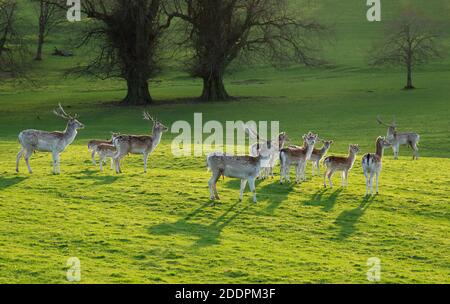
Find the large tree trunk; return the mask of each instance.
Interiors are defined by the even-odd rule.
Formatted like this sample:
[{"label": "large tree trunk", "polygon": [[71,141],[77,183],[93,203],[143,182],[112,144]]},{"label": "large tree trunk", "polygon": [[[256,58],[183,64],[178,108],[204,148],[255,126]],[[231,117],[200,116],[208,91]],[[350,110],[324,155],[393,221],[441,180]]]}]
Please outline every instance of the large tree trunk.
[{"label": "large tree trunk", "polygon": [[128,105],[143,105],[150,104],[152,101],[149,91],[148,80],[141,77],[130,77],[127,81],[127,95],[122,102]]},{"label": "large tree trunk", "polygon": [[215,101],[226,100],[230,98],[225,88],[223,81],[223,73],[217,72],[213,72],[207,76],[203,77],[203,91],[201,96],[201,100],[206,101]]},{"label": "large tree trunk", "polygon": [[412,77],[412,55],[410,54],[408,54],[408,60],[406,66],[407,64],[407,83],[405,87],[405,89],[410,90],[410,89],[414,89]]},{"label": "large tree trunk", "polygon": [[40,61],[42,60],[42,50],[44,42],[46,20],[45,22],[45,7],[46,3],[44,1],[40,1],[40,8],[39,27],[38,39],[37,50],[35,60]]}]

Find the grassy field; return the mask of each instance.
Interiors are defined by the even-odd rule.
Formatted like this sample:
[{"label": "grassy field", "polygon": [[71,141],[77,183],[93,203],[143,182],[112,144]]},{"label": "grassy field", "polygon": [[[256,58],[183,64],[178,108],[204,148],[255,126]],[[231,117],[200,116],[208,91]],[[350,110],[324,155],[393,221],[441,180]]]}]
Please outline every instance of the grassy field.
[{"label": "grassy field", "polygon": [[[0,283],[66,283],[66,260],[72,256],[81,259],[82,283],[367,283],[367,259],[378,256],[382,264],[382,283],[450,283],[450,175],[449,108],[450,58],[417,70],[415,77],[417,91],[403,92],[404,72],[394,69],[371,69],[365,65],[366,51],[381,31],[381,24],[369,24],[365,19],[365,1],[321,1],[315,12],[336,26],[336,43],[327,50],[335,67],[324,69],[309,69],[293,66],[282,71],[267,67],[247,67],[227,77],[227,88],[232,95],[243,97],[235,101],[210,104],[198,104],[177,100],[200,95],[201,83],[169,69],[152,83],[152,95],[158,101],[149,110],[167,125],[179,120],[192,121],[195,112],[202,112],[205,120],[277,120],[295,144],[308,130],[317,131],[322,138],[335,140],[330,154],[345,154],[349,143],[360,143],[362,151],[350,176],[350,186],[343,190],[336,174],[334,189],[324,190],[321,177],[315,177],[300,185],[283,185],[270,181],[259,182],[257,187],[259,203],[255,205],[247,192],[243,203],[238,202],[239,182],[231,179],[220,181],[218,187],[223,200],[214,206],[210,206],[207,182],[210,176],[206,171],[204,158],[174,158],[170,152],[171,141],[177,134],[166,133],[161,144],[150,158],[150,171],[144,175],[140,156],[131,156],[125,159],[123,175],[116,175],[108,169],[101,173],[90,162],[86,144],[91,138],[107,138],[110,131],[149,133],[150,126],[141,119],[141,108],[116,106],[125,93],[122,81],[62,78],[63,70],[81,59],[47,58],[43,63],[33,63],[34,85],[1,80],[0,92]],[[80,114],[80,119],[87,127],[61,157],[62,176],[51,175],[51,155],[38,153],[31,158],[34,175],[28,175],[23,161],[19,175],[15,173],[15,158],[19,148],[17,136],[22,129],[62,130],[65,123],[50,112],[59,101],[71,112]],[[391,151],[387,151],[381,179],[381,195],[368,199],[364,198],[365,183],[360,164],[361,154],[374,151],[375,138],[387,132],[374,121],[377,113],[389,118],[395,114],[401,129],[421,133],[421,160],[412,162],[411,151],[403,146],[400,160],[394,162]],[[447,2],[435,0],[422,4],[418,1],[411,1],[447,25],[450,7]],[[385,3],[386,21],[399,5]],[[63,41],[60,36],[48,42],[46,53]]]}]

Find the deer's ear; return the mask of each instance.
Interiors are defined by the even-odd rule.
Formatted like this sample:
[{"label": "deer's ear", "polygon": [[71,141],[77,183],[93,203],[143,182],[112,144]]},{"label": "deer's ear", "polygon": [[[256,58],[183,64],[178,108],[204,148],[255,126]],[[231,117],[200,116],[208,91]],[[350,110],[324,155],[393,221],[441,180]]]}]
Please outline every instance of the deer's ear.
[{"label": "deer's ear", "polygon": [[333,144],[335,142],[332,140],[328,142],[331,144]]}]

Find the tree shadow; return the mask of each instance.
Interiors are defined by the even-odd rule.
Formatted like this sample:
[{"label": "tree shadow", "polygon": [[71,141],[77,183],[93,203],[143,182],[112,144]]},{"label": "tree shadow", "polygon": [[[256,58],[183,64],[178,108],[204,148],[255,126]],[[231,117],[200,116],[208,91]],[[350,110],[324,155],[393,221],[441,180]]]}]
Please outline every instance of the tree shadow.
[{"label": "tree shadow", "polygon": [[200,248],[220,244],[220,237],[223,230],[237,218],[240,214],[244,212],[249,208],[250,204],[248,204],[244,207],[239,209],[236,208],[240,202],[235,203],[220,216],[210,224],[208,225],[191,222],[195,217],[203,211],[203,209],[211,205],[209,202],[196,209],[185,217],[173,223],[164,223],[148,228],[148,232],[152,234],[165,235],[184,234],[190,236],[195,236],[197,239],[192,246],[194,248]]},{"label": "tree shadow", "polygon": [[322,206],[322,211],[328,212],[332,210],[334,207],[340,194],[342,193],[343,189],[344,188],[340,188],[332,193],[331,195],[326,198],[324,198],[324,194],[327,193],[327,189],[322,189],[318,191],[312,195],[310,201],[305,202],[304,205],[309,206]]},{"label": "tree shadow", "polygon": [[339,234],[333,239],[342,241],[346,239],[355,233],[356,229],[355,225],[363,215],[375,198],[373,197],[365,197],[357,208],[350,210],[343,211],[337,218],[335,221],[335,224],[340,227]]},{"label": "tree shadow", "polygon": [[10,178],[1,177],[0,175],[0,190],[3,190],[7,188],[11,187],[24,181],[28,179],[28,177],[22,177],[18,176]]}]

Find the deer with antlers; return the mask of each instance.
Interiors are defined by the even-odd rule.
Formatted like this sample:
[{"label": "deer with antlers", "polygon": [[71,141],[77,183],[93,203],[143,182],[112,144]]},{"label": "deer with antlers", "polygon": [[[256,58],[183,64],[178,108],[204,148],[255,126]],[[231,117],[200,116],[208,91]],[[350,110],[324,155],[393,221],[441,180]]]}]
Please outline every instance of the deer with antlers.
[{"label": "deer with antlers", "polygon": [[280,153],[280,184],[282,184],[284,178],[290,183],[290,169],[292,165],[296,165],[296,182],[299,183],[303,179],[305,179],[305,173],[306,165],[310,158],[314,149],[314,147],[318,139],[318,135],[310,132],[303,137],[304,141],[303,147],[290,146],[290,147],[282,149]]},{"label": "deer with antlers", "polygon": [[265,179],[271,176],[274,180],[274,169],[279,159],[279,154],[281,149],[283,149],[286,143],[289,139],[285,132],[280,133],[278,136],[270,140],[263,140],[260,143],[260,136],[256,132],[249,128],[249,136],[258,141],[250,147],[250,156],[256,157],[262,152],[263,154],[270,153],[270,159],[264,164],[262,164],[262,168],[259,174],[258,178]]},{"label": "deer with antlers", "polygon": [[147,167],[149,155],[152,153],[159,144],[161,140],[163,133],[168,131],[168,128],[156,119],[155,119],[146,111],[144,111],[144,119],[153,123],[152,135],[119,135],[113,139],[113,144],[117,150],[114,159],[115,166],[117,174],[122,173],[120,163],[121,159],[128,154],[142,154],[144,159],[144,172],[147,173]]},{"label": "deer with antlers", "polygon": [[413,160],[419,159],[419,150],[418,146],[420,139],[420,135],[416,133],[410,132],[404,132],[400,133],[397,129],[397,125],[395,116],[391,124],[387,124],[381,120],[380,116],[377,116],[377,122],[381,125],[388,127],[387,135],[386,139],[391,143],[394,154],[394,158],[398,160],[399,154],[399,149],[401,145],[408,145],[412,148],[413,152]]},{"label": "deer with antlers", "polygon": [[370,153],[365,155],[362,160],[362,166],[363,170],[366,180],[366,196],[369,195],[369,187],[370,189],[370,194],[373,194],[373,182],[374,174],[376,177],[376,193],[379,194],[379,176],[382,169],[382,158],[384,153],[384,149],[390,147],[391,143],[387,139],[383,137],[378,137],[376,141],[376,153]]},{"label": "deer with antlers", "polygon": [[[257,142],[257,156],[236,156],[218,152],[208,155],[207,160],[207,168],[212,171],[212,176],[208,183],[210,192],[210,198],[213,202],[215,199],[220,200],[217,189],[217,182],[221,176],[241,179],[240,192],[240,199],[242,202],[244,192],[248,182],[250,189],[253,194],[253,202],[257,204],[256,189],[255,182],[261,170],[263,163],[267,163],[271,157],[271,152],[267,149],[261,149]],[[250,128],[246,126],[246,132],[250,135],[255,133]]]},{"label": "deer with antlers", "polygon": [[333,186],[332,181],[332,177],[336,171],[342,171],[342,187],[348,186],[348,177],[349,171],[353,168],[356,158],[357,153],[360,151],[359,145],[353,144],[349,146],[349,155],[346,157],[330,156],[324,159],[324,164],[327,169],[324,178],[324,187],[327,188],[327,182],[326,180],[328,176],[329,183],[331,189]]},{"label": "deer with antlers", "polygon": [[19,134],[19,140],[21,147],[21,149],[17,156],[16,167],[16,171],[19,172],[19,164],[20,160],[23,156],[27,165],[29,173],[32,174],[32,170],[29,163],[29,160],[33,152],[48,152],[52,153],[53,163],[53,174],[60,174],[60,159],[59,155],[73,142],[77,134],[77,129],[83,129],[84,125],[78,121],[78,115],[72,116],[66,113],[60,103],[58,107],[54,110],[54,114],[66,120],[67,120],[67,125],[65,130],[61,132],[59,131],[50,132],[35,130],[25,130]]}]

